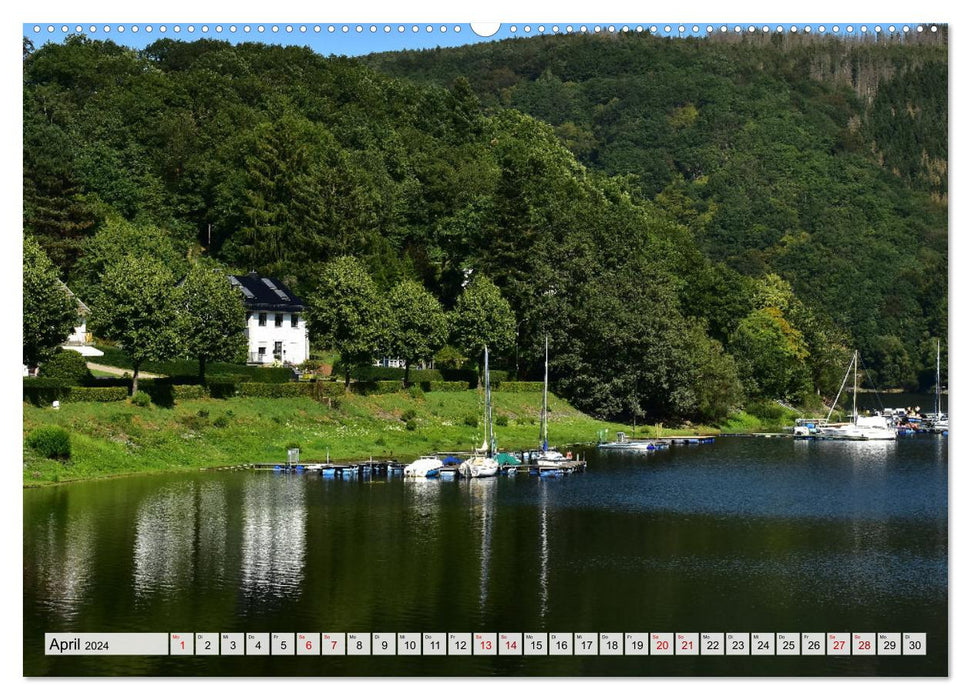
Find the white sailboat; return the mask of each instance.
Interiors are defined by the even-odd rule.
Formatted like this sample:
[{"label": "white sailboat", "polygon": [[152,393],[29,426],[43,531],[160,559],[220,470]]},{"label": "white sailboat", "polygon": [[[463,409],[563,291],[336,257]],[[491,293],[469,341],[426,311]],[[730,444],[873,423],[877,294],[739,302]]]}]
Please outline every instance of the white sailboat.
[{"label": "white sailboat", "polygon": [[934,433],[943,433],[949,430],[948,418],[947,414],[941,412],[940,389],[940,341],[938,338],[937,347],[936,372],[935,397],[935,410],[933,415],[928,417],[931,419],[930,430]]},{"label": "white sailboat", "polygon": [[491,394],[488,359],[488,347],[485,346],[484,374],[485,392],[484,438],[482,447],[474,452],[473,456],[463,462],[459,468],[459,475],[471,478],[482,478],[496,476],[499,468],[498,461],[494,458],[495,450],[495,438],[492,423]]},{"label": "white sailboat", "polygon": [[[819,437],[830,439],[851,440],[896,440],[897,432],[885,416],[860,416],[857,411],[858,365],[858,351],[855,351],[852,360],[840,389],[823,425],[819,430]],[[848,378],[851,368],[854,376],[852,423],[828,424],[830,418]]]},{"label": "white sailboat", "polygon": [[544,382],[541,416],[540,448],[536,456],[536,464],[540,469],[540,471],[559,468],[568,466],[570,460],[558,451],[549,449],[548,437],[548,334],[545,339]]}]

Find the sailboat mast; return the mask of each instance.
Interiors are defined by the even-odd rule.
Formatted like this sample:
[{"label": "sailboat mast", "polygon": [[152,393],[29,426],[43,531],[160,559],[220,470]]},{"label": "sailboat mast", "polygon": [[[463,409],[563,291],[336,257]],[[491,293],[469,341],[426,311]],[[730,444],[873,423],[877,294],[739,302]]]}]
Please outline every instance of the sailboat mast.
[{"label": "sailboat mast", "polygon": [[936,373],[935,396],[935,415],[940,416],[940,341],[938,337],[937,344]]},{"label": "sailboat mast", "polygon": [[858,351],[854,351],[854,381],[853,404],[853,421],[855,425],[857,421],[857,392],[858,380],[857,373]]},{"label": "sailboat mast", "polygon": [[544,377],[543,402],[542,406],[541,429],[542,449],[548,449],[548,400],[547,396],[548,388],[548,333],[545,337]]},{"label": "sailboat mast", "polygon": [[485,433],[487,445],[487,457],[493,457],[493,436],[492,423],[491,400],[491,393],[489,373],[488,352],[488,347],[485,345]]}]

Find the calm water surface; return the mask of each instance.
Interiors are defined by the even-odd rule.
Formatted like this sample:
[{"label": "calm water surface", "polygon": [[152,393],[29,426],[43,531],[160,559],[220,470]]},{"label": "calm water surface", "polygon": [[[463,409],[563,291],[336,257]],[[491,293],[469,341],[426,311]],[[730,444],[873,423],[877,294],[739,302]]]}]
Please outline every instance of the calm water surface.
[{"label": "calm water surface", "polygon": [[[24,667],[26,675],[291,675],[562,675],[941,675],[947,673],[947,438],[922,436],[886,444],[731,438],[639,456],[598,455],[588,448],[589,471],[556,480],[521,476],[475,481],[340,481],[312,475],[246,471],[128,478],[24,491]],[[43,632],[109,632],[539,632],[926,631],[927,657],[343,657],[244,657],[45,657]]]}]

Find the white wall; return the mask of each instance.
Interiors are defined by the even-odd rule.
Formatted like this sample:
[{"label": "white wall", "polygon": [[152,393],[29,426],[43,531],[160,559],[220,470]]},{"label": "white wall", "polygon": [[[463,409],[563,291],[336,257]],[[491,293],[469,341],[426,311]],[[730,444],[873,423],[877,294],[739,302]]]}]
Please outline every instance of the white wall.
[{"label": "white wall", "polygon": [[[249,311],[249,319],[247,329],[249,361],[269,364],[274,361],[274,349],[276,341],[282,343],[282,361],[297,365],[309,358],[309,342],[304,314],[298,314],[298,323],[296,327],[291,327],[291,314],[287,312],[267,312]],[[266,326],[259,326],[259,313],[266,313]],[[277,315],[282,316],[282,325],[277,327],[274,320]],[[260,361],[258,352],[260,347],[265,348],[265,353]]]},{"label": "white wall", "polygon": [[84,318],[81,318],[79,325],[75,326],[73,332],[68,337],[66,341],[67,344],[75,344],[82,345],[86,344],[86,322]]}]

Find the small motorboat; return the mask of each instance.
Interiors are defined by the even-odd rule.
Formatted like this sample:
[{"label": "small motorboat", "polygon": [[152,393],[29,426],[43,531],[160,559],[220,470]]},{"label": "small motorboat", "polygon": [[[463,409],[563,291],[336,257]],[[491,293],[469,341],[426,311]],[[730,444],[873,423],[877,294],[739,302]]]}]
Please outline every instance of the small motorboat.
[{"label": "small motorboat", "polygon": [[432,456],[423,456],[409,464],[404,469],[404,477],[431,478],[438,477],[443,466],[442,462],[439,458]]}]

